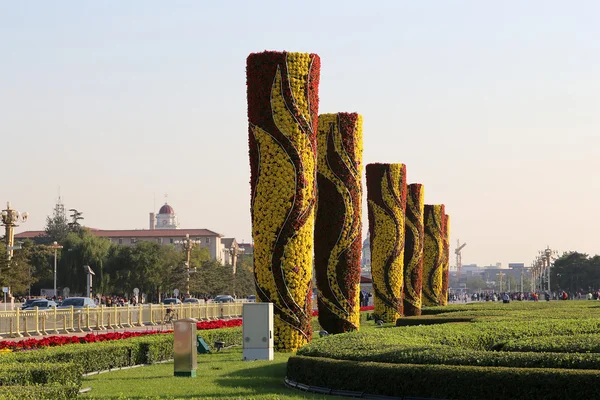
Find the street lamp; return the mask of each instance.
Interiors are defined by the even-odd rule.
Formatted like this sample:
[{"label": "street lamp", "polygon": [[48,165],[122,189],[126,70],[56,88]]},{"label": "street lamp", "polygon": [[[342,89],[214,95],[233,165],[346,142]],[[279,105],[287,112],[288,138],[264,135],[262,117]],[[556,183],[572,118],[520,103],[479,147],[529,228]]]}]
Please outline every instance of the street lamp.
[{"label": "street lamp", "polygon": [[232,294],[235,299],[235,294],[235,290],[236,270],[237,254],[237,250],[235,246],[233,245],[228,249],[231,257],[232,271]]},{"label": "street lamp", "polygon": [[187,256],[187,260],[185,264],[187,270],[186,293],[186,298],[190,298],[190,291],[189,287],[190,277],[190,265],[191,251],[194,246],[201,243],[201,241],[197,240],[190,239],[189,234],[186,234],[185,239],[180,241],[176,241],[175,244],[181,245]]},{"label": "street lamp", "polygon": [[57,299],[58,298],[57,287],[57,250],[63,248],[63,246],[58,244],[55,240],[52,245],[48,246],[50,248],[54,249],[54,295]]},{"label": "street lamp", "polygon": [[13,256],[13,250],[21,248],[19,246],[14,246],[14,228],[20,225],[17,225],[18,222],[26,222],[28,218],[28,212],[20,213],[16,210],[10,208],[10,202],[7,202],[7,208],[1,212],[2,220],[2,224],[5,228],[6,232],[5,239],[7,251],[7,257],[9,261]]}]

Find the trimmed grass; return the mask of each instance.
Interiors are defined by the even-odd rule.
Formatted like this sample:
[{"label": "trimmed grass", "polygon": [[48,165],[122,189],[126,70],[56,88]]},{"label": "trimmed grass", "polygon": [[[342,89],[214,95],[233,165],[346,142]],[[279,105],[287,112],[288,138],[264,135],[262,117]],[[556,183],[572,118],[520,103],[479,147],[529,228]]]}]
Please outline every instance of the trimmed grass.
[{"label": "trimmed grass", "polygon": [[339,399],[343,397],[333,396],[315,395],[288,388],[284,384],[287,361],[293,353],[275,353],[275,361],[242,361],[242,347],[224,349],[220,353],[198,354],[197,378],[173,377],[173,362],[111,372],[85,377],[81,387],[92,387],[92,391],[79,397],[83,399],[201,399],[217,399],[221,400],[232,399],[265,399],[269,400],[282,399]]}]

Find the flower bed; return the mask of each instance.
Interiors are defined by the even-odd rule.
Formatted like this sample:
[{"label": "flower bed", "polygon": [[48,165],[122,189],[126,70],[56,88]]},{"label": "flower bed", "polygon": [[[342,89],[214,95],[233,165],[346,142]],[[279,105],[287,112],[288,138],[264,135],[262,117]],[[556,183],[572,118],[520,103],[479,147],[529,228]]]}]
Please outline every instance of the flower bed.
[{"label": "flower bed", "polygon": [[394,322],[403,314],[403,303],[402,298],[405,233],[405,216],[407,195],[406,182],[406,168],[404,164],[383,164],[375,163],[366,165],[366,171],[371,257],[371,264],[373,283],[375,315],[385,322]]},{"label": "flower bed", "polygon": [[450,242],[449,244],[450,228],[450,217],[448,214],[444,214],[443,219],[443,223],[444,229],[442,233],[443,247],[442,277],[442,287],[439,305],[444,306],[448,306],[449,282],[449,271],[450,263],[449,256],[450,258],[449,252]]},{"label": "flower bed", "polygon": [[294,351],[312,339],[311,323],[314,214],[316,199],[316,133],[318,125],[318,88],[320,76],[320,57],[315,54],[266,51],[262,53],[251,54],[247,59],[247,97],[248,103],[252,233],[254,244],[254,273],[259,301],[273,303],[274,315],[274,344],[277,351]]},{"label": "flower bed", "polygon": [[436,306],[441,304],[440,300],[441,296],[443,283],[442,280],[443,275],[444,245],[443,240],[445,229],[444,224],[444,215],[445,209],[444,205],[425,205],[424,210],[424,260],[423,264],[422,301],[424,305],[431,306]]},{"label": "flower bed", "polygon": [[406,212],[405,235],[404,272],[403,302],[404,316],[416,316],[421,315],[421,311],[423,259],[424,225],[424,189],[422,184],[411,184],[407,186],[407,199]]},{"label": "flower bed", "polygon": [[330,333],[341,333],[359,329],[360,323],[359,309],[360,305],[361,240],[362,146],[362,117],[356,113],[320,114],[317,139],[318,147],[318,159],[317,176],[318,196],[314,235],[315,271],[318,292],[319,324]]},{"label": "flower bed", "polygon": [[[153,330],[151,331],[137,331],[113,332],[97,334],[91,333],[84,336],[49,336],[38,339],[33,338],[20,341],[0,341],[0,352],[14,351],[36,349],[47,347],[61,346],[68,344],[91,343],[118,340],[157,334],[171,333],[171,330]],[[225,320],[203,321],[197,323],[197,330],[209,330],[242,326],[242,319],[234,319],[230,320]]]},{"label": "flower bed", "polygon": [[203,321],[196,324],[198,330],[206,330],[215,329],[228,328],[242,326],[243,319],[239,318],[240,319],[223,320]]}]

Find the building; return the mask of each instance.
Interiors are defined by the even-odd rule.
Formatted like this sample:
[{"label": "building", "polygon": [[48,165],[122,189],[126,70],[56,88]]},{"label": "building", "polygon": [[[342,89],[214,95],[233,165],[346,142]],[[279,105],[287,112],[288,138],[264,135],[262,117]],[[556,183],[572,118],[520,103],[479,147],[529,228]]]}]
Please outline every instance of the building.
[{"label": "building", "polygon": [[253,255],[253,244],[251,243],[238,243],[239,253],[239,254],[248,255]]},{"label": "building", "polygon": [[[170,245],[181,246],[177,243],[185,239],[189,234],[190,239],[197,241],[199,247],[208,249],[212,259],[225,264],[231,263],[231,255],[226,256],[232,246],[237,249],[237,243],[234,238],[232,242],[227,242],[227,248],[222,241],[223,235],[208,229],[179,229],[179,224],[177,216],[173,208],[169,205],[166,202],[160,209],[158,214],[150,213],[149,229],[119,230],[111,230],[89,229],[94,236],[106,238],[112,243],[120,245],[134,245],[140,241],[149,241],[164,245]],[[15,235],[15,239],[20,240],[41,237],[45,235],[45,231],[26,231]]]}]

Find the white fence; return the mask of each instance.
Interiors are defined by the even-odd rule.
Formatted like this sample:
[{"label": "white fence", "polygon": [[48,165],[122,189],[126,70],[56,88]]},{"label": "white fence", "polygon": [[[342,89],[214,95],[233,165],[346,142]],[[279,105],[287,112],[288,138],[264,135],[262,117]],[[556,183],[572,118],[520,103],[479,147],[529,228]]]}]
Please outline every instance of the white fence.
[{"label": "white fence", "polygon": [[[200,321],[228,318],[241,317],[243,303],[237,302],[235,303],[182,304],[174,305],[152,304],[121,307],[108,307],[102,306],[94,307],[41,310],[37,309],[24,311],[17,309],[13,311],[0,311],[0,336],[16,337],[44,335],[73,332],[82,332],[101,331],[109,329],[131,328],[149,326],[170,325],[170,321],[183,318],[194,318]],[[167,315],[167,308],[174,310],[174,317]]]}]

